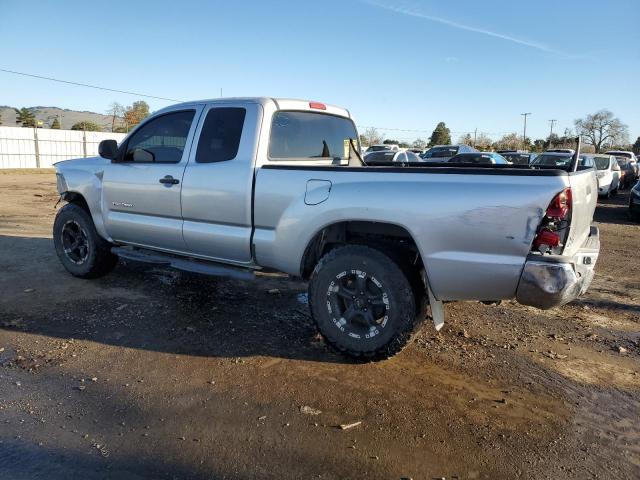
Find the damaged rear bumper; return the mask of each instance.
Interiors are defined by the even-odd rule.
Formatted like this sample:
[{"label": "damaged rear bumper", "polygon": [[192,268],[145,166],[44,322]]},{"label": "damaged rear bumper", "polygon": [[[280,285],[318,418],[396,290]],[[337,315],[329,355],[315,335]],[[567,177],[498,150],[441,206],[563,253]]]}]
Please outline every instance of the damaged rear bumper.
[{"label": "damaged rear bumper", "polygon": [[520,303],[542,309],[549,309],[563,305],[573,300],[587,291],[593,278],[595,264],[600,250],[599,233],[597,227],[591,227],[590,235],[581,249],[572,257],[530,255],[525,264],[516,293],[516,300]]}]

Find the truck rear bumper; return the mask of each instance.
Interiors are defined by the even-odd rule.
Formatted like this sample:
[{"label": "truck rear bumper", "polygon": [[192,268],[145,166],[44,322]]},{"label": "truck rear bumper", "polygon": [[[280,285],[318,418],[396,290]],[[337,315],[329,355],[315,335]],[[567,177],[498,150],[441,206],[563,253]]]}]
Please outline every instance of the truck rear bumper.
[{"label": "truck rear bumper", "polygon": [[590,235],[580,250],[572,257],[531,255],[526,261],[516,293],[516,300],[520,303],[542,309],[549,309],[566,304],[586,292],[593,278],[595,264],[600,250],[599,233],[597,227],[591,227]]}]

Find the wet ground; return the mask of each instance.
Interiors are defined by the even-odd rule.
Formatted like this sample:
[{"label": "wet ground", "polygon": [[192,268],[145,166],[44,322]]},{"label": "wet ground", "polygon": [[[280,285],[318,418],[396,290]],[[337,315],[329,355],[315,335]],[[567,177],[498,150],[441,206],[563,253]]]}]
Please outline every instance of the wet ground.
[{"label": "wet ground", "polygon": [[509,302],[493,307],[471,302],[447,304],[445,328],[438,334],[428,324],[413,344],[392,360],[370,364],[353,363],[330,351],[317,335],[304,302],[305,284],[279,275],[266,275],[249,284],[122,262],[108,277],[91,281],[77,280],[65,272],[55,256],[50,235],[57,200],[53,173],[0,173],[0,479],[82,479],[355,478],[422,479],[441,478],[640,478],[640,226],[626,219],[626,195],[599,204],[595,219],[601,230],[602,250],[593,286],[585,297],[559,309],[543,312]]}]

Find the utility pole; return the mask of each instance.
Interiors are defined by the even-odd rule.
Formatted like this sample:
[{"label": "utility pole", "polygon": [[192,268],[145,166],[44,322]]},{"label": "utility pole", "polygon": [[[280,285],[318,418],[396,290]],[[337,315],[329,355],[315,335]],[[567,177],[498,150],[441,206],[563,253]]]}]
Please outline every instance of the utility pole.
[{"label": "utility pole", "polygon": [[551,137],[553,133],[554,124],[558,121],[555,119],[552,119],[548,120],[550,124],[550,133],[549,137],[551,138]]},{"label": "utility pole", "polygon": [[523,149],[525,148],[526,144],[526,136],[527,120],[527,116],[531,115],[533,113],[529,112],[527,113],[523,113],[520,115],[524,117],[524,122],[523,141]]},{"label": "utility pole", "polygon": [[474,132],[474,140],[473,147],[476,148],[477,140],[477,127]]}]

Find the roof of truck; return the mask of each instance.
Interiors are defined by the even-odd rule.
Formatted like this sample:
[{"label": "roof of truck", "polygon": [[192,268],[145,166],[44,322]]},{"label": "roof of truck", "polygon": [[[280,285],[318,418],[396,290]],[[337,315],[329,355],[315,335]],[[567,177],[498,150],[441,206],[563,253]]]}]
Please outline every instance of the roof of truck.
[{"label": "roof of truck", "polygon": [[[351,118],[349,111],[342,107],[312,100],[285,98],[263,97],[223,97],[219,98],[206,99],[187,101],[165,107],[166,109],[184,105],[220,103],[256,103],[264,106],[273,102],[278,109],[286,109],[307,110],[339,114]],[[325,108],[318,108],[321,106]]]}]

